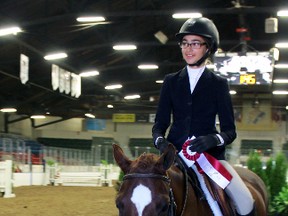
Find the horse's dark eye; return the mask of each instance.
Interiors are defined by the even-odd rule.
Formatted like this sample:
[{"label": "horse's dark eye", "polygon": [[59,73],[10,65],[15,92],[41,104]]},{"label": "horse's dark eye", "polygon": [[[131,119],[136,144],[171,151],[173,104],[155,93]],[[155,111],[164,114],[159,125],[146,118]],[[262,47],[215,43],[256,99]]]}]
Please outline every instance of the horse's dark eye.
[{"label": "horse's dark eye", "polygon": [[166,202],[165,205],[162,206],[162,208],[161,212],[167,212],[168,208],[168,204]]}]

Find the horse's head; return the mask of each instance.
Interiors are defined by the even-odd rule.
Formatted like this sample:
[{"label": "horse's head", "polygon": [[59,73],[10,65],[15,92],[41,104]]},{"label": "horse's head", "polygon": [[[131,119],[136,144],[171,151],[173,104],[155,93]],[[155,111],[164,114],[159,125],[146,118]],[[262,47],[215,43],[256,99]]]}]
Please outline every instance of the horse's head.
[{"label": "horse's head", "polygon": [[160,156],[153,154],[143,154],[135,160],[130,160],[124,153],[120,146],[116,145],[113,145],[114,157],[119,166],[124,173],[123,181],[116,200],[116,204],[119,211],[120,216],[163,216],[168,214],[168,208],[170,203],[169,190],[169,180],[166,174],[166,172],[174,162],[175,152],[175,148],[170,144],[164,153]]}]

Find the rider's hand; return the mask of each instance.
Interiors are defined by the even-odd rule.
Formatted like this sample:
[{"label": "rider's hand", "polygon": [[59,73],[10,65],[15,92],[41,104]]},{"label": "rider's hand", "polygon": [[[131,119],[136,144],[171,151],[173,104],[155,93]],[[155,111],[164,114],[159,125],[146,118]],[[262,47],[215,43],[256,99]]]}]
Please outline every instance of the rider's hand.
[{"label": "rider's hand", "polygon": [[159,137],[156,139],[155,146],[158,150],[159,148],[160,153],[163,153],[168,146],[168,143],[164,137]]},{"label": "rider's hand", "polygon": [[202,153],[220,144],[221,143],[219,139],[216,134],[211,134],[204,136],[200,136],[195,139],[194,139],[190,142],[190,146],[191,145],[189,149],[193,152]]}]

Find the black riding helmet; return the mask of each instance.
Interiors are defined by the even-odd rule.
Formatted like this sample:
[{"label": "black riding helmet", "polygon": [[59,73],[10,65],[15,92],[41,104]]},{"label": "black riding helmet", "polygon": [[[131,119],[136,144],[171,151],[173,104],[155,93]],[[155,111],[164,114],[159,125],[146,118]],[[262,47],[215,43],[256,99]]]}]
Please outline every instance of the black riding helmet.
[{"label": "black riding helmet", "polygon": [[191,18],[186,21],[182,26],[176,36],[176,37],[180,43],[181,42],[184,36],[187,35],[195,35],[202,36],[205,40],[207,42],[207,46],[209,50],[198,62],[190,66],[200,65],[206,58],[207,58],[211,55],[212,55],[217,51],[219,43],[219,34],[217,29],[214,23],[209,19],[204,17],[199,17],[201,18]]}]

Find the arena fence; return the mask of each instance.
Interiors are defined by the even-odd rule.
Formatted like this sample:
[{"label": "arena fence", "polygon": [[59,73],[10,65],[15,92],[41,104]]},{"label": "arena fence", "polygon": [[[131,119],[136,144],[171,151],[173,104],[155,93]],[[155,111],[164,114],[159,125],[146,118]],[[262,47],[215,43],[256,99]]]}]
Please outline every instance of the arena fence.
[{"label": "arena fence", "polygon": [[[12,169],[14,174],[13,179],[14,179],[13,186],[44,185],[50,184],[53,185],[77,185],[86,186],[90,185],[95,186],[113,186],[112,181],[118,179],[120,171],[113,158],[112,144],[102,145],[95,143],[91,146],[91,149],[76,149],[59,147],[45,146],[39,147],[20,139],[4,138],[0,136],[0,161],[8,160],[13,161]],[[245,166],[250,152],[256,150],[263,153],[261,156],[264,165],[269,158],[274,157],[277,152],[283,152],[288,158],[288,151],[276,149],[271,150],[243,149],[245,148],[233,149],[229,145],[226,153],[227,159],[230,163]],[[121,146],[127,156],[132,159],[137,157],[144,152],[149,153],[159,153],[151,144],[145,147],[143,143],[139,146],[130,143],[131,145],[126,146]],[[9,194],[9,190],[5,195]]]}]

